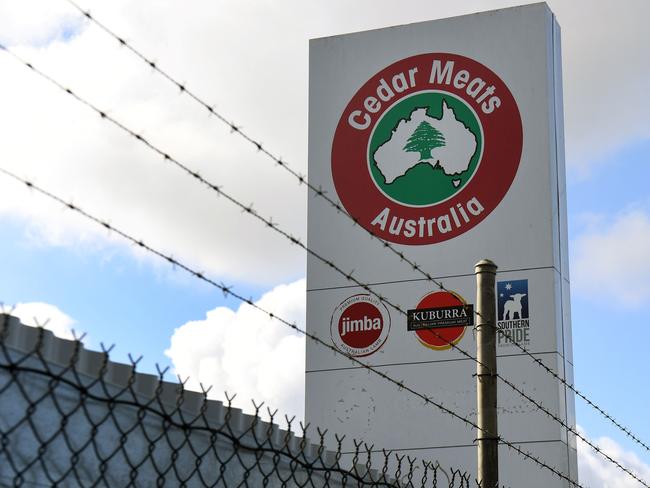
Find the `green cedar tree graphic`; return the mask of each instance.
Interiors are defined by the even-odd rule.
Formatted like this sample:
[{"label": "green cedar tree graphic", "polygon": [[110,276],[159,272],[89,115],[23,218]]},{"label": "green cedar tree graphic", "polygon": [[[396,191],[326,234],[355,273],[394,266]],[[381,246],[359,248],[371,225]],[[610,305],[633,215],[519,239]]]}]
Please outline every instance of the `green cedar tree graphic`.
[{"label": "green cedar tree graphic", "polygon": [[445,145],[445,140],[442,133],[425,121],[422,121],[409,138],[403,149],[408,152],[420,152],[420,157],[422,160],[431,158],[431,150],[437,147],[441,147]]}]

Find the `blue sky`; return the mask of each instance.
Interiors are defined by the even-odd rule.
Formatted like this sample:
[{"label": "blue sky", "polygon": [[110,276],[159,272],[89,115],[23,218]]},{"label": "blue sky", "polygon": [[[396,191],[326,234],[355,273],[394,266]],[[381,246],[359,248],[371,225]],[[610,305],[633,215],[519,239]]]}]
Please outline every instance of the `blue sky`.
[{"label": "blue sky", "polygon": [[[643,419],[644,399],[648,394],[644,389],[643,359],[647,353],[647,344],[650,339],[647,314],[648,301],[632,305],[622,304],[620,299],[604,291],[601,295],[574,291],[572,295],[572,315],[576,386],[614,415],[616,419],[629,427],[643,439],[650,439],[650,424]],[[591,226],[594,216],[610,219],[630,210],[641,209],[647,212],[649,204],[647,182],[650,177],[650,139],[625,146],[607,156],[607,161],[599,161],[586,176],[568,172],[568,196],[570,251],[575,258],[575,239]],[[588,432],[611,436],[630,448],[635,447],[633,442],[623,437],[581,400],[576,400],[578,421]],[[625,254],[625,243],[621,243],[620,254]],[[648,459],[642,448],[640,453]]]},{"label": "blue sky", "polygon": [[620,146],[617,150],[594,159],[591,169],[587,175],[569,168],[567,189],[570,223],[570,231],[574,235],[580,231],[582,223],[580,219],[586,214],[595,213],[614,214],[626,208],[638,206],[647,207],[650,202],[650,195],[648,191],[648,178],[650,174],[650,169],[648,165],[648,156],[650,152],[650,140],[642,139]]},{"label": "blue sky", "polygon": [[[104,248],[100,250],[74,250],[64,247],[45,246],[31,239],[29,224],[2,219],[3,234],[13,239],[1,239],[0,250],[4,278],[0,283],[0,295],[6,304],[25,302],[42,302],[55,304],[76,320],[75,331],[88,333],[87,346],[99,350],[102,342],[106,347],[116,345],[110,356],[116,361],[128,362],[128,353],[135,357],[143,356],[138,368],[142,371],[156,372],[156,362],[163,368],[172,366],[169,358],[164,355],[174,328],[189,321],[203,319],[206,311],[222,306],[237,308],[239,301],[226,297],[218,290],[179,271],[167,270],[144,265],[120,248]],[[246,296],[259,298],[261,287],[229,282]],[[169,373],[166,379],[176,379]]]},{"label": "blue sky", "polygon": [[[645,86],[650,72],[643,46],[650,45],[648,34],[638,23],[649,13],[647,3],[630,2],[630,9],[614,9],[605,2],[557,2],[550,2],[563,28],[569,226],[572,281],[572,310],[576,386],[644,439],[650,441],[650,423],[645,420],[650,394],[644,387],[650,293],[645,277],[650,271],[650,127]],[[32,179],[122,228],[236,288],[242,295],[265,299],[301,321],[299,287],[277,289],[304,277],[304,254],[189,182],[136,144],[1,54],[0,132],[6,136],[0,151],[0,165]],[[307,38],[504,7],[514,2],[474,1],[451,5],[413,0],[405,11],[388,15],[364,1],[348,5],[335,1],[329,9],[288,0],[277,5],[228,2],[220,6],[201,4],[205,14],[198,17],[167,1],[154,10],[117,1],[112,7],[84,1],[99,17],[192,86],[301,172],[306,172]],[[220,292],[148,256],[39,197],[0,180],[0,301],[6,304],[40,302],[53,305],[74,320],[73,328],[88,333],[90,347],[115,344],[113,359],[125,362],[128,353],[144,356],[139,369],[153,373],[156,364],[173,365],[165,351],[190,339],[173,331],[194,320],[196,328],[210,323],[205,314],[215,310],[235,325],[244,315],[236,301],[225,298]],[[247,202],[253,203],[298,236],[306,236],[305,192],[242,141],[213,120],[98,30],[81,21],[65,2],[42,2],[28,7],[0,7],[0,37],[41,66],[158,143],[162,143]],[[577,399],[578,422],[593,439],[606,435],[650,465],[650,456]],[[259,369],[265,358],[286,355],[286,334],[278,331],[256,358],[231,358],[209,368]],[[277,387],[287,395],[272,399],[286,407],[303,387],[288,380]],[[251,23],[247,30],[275,42],[261,44],[237,27],[245,17]],[[242,390],[242,395],[264,396],[264,387]],[[300,370],[300,364],[278,361],[281,368]],[[191,351],[178,363],[195,367]],[[235,388],[242,379],[233,375],[224,387]],[[605,78],[615,75],[619,86],[613,89]],[[257,182],[241,176],[256,173]]]}]

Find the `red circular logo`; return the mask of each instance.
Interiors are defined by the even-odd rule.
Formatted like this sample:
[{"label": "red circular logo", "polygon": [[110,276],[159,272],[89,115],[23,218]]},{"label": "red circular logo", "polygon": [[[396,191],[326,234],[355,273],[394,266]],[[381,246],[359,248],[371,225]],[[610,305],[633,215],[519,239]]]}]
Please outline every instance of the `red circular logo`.
[{"label": "red circular logo", "polygon": [[[420,343],[426,347],[436,350],[445,350],[449,349],[460,341],[464,335],[465,331],[465,327],[443,327],[445,328],[427,329],[423,329],[415,331],[416,336]],[[436,291],[428,294],[422,298],[415,308],[420,309],[465,305],[466,303],[464,299],[458,295],[452,292],[442,291]]]},{"label": "red circular logo", "polygon": [[429,53],[406,58],[383,69],[364,84],[350,100],[337,125],[332,147],[332,174],[337,193],[347,211],[365,228],[385,240],[402,244],[421,245],[437,243],[459,236],[479,223],[496,208],[511,186],[519,165],[523,140],[521,119],[517,105],[510,91],[500,78],[487,67],[467,57],[445,53]]},{"label": "red circular logo", "polygon": [[386,340],[390,329],[390,316],[384,305],[377,299],[369,295],[360,294],[348,298],[337,306],[332,317],[330,329],[333,342],[338,349],[352,356],[366,356],[378,350]]}]

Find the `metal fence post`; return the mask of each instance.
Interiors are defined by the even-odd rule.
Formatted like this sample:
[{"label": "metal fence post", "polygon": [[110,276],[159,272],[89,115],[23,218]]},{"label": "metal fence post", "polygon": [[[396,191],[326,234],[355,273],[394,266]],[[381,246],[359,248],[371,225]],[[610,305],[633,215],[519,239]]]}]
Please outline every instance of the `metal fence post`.
[{"label": "metal fence post", "polygon": [[477,295],[476,304],[477,308],[476,327],[477,353],[477,414],[478,430],[477,434],[478,452],[478,480],[482,488],[494,488],[498,486],[498,439],[497,416],[497,398],[496,321],[496,309],[495,282],[497,266],[491,260],[485,259],[475,264],[475,271],[477,282]]}]

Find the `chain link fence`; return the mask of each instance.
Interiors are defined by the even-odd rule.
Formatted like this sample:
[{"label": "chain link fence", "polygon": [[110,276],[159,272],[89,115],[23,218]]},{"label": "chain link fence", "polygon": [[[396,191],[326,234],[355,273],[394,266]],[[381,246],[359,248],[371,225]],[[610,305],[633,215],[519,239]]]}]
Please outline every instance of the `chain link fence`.
[{"label": "chain link fence", "polygon": [[211,487],[435,487],[458,488],[476,486],[469,476],[457,470],[447,470],[431,463],[386,452],[378,453],[362,442],[355,442],[355,453],[343,454],[340,448],[343,438],[334,438],[340,449],[331,451],[326,448],[326,432],[307,428],[288,419],[286,430],[274,423],[274,414],[268,409],[269,421],[261,420],[262,405],[255,405],[256,415],[248,415],[229,404],[207,399],[207,394],[184,390],[183,385],[162,381],[162,372],[158,377],[135,372],[135,361],[130,365],[109,362],[108,351],[96,352],[85,350],[80,342],[55,338],[51,332],[22,325],[13,317],[0,314],[0,486],[65,486],[148,487],[152,486]]}]

